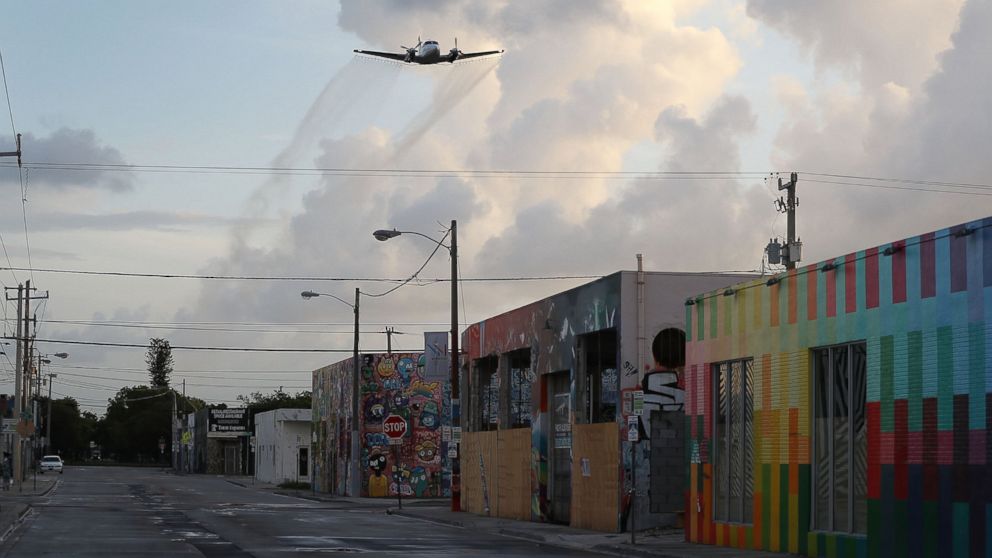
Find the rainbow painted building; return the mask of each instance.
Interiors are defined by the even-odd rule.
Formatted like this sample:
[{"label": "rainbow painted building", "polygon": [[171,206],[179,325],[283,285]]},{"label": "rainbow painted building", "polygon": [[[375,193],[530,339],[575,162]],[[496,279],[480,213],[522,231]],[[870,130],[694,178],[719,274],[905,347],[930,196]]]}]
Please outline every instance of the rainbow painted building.
[{"label": "rainbow painted building", "polygon": [[720,291],[712,291],[686,301],[687,524],[686,539],[699,543],[823,556],[992,556],[992,284],[992,217],[865,250]]}]

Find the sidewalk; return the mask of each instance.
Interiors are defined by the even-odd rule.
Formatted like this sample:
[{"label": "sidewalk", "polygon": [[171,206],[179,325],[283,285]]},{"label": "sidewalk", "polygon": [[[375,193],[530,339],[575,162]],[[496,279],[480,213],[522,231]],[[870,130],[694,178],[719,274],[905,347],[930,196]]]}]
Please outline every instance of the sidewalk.
[{"label": "sidewalk", "polygon": [[56,485],[59,479],[57,474],[45,475],[29,476],[22,485],[13,485],[9,491],[0,491],[0,541],[4,540],[17,523],[30,509],[33,502],[49,493]]},{"label": "sidewalk", "polygon": [[279,494],[318,501],[360,507],[377,508],[386,513],[493,534],[520,538],[558,547],[597,552],[610,555],[679,558],[715,557],[782,558],[793,555],[687,543],[684,539],[684,532],[680,529],[667,529],[647,530],[636,533],[636,545],[630,545],[630,533],[606,533],[584,530],[561,525],[494,518],[450,510],[450,499],[404,499],[401,511],[395,498],[364,498],[342,497],[302,490],[286,490],[250,479],[227,477],[226,481],[251,489],[270,491]]}]

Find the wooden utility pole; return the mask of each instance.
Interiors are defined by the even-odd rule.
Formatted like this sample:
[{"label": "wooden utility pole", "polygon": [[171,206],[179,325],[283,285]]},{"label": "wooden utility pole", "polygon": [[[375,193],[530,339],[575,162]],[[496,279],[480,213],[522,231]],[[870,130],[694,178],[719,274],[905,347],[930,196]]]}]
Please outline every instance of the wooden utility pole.
[{"label": "wooden utility pole", "polygon": [[[33,434],[34,423],[26,421],[29,414],[27,407],[32,389],[31,329],[30,324],[33,320],[30,316],[30,299],[47,299],[49,294],[31,296],[32,289],[30,279],[23,285],[18,285],[17,290],[18,311],[17,316],[15,378],[14,417],[17,422],[14,435],[14,479],[22,487],[26,468],[24,461],[26,454],[23,447],[23,439]],[[5,294],[6,300],[15,300],[10,296]],[[13,286],[7,288],[13,290]]]},{"label": "wooden utility pole", "polygon": [[785,251],[785,265],[787,269],[795,269],[797,263],[801,258],[801,245],[796,238],[796,209],[798,206],[798,201],[796,195],[797,173],[792,172],[788,183],[783,183],[780,176],[778,180],[778,190],[787,190],[787,196],[784,202],[780,197],[776,204],[780,212],[787,213],[787,235]]},{"label": "wooden utility pole", "polygon": [[391,342],[392,336],[395,332],[395,328],[391,327],[386,327],[385,332],[387,336],[387,354],[390,355],[392,354],[392,346]]}]

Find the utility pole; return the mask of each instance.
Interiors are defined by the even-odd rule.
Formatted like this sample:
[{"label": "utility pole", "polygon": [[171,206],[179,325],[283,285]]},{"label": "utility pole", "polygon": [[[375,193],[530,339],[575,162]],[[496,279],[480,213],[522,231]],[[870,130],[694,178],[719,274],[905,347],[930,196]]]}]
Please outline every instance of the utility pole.
[{"label": "utility pole", "polygon": [[17,298],[18,303],[17,310],[16,341],[15,386],[14,411],[14,416],[16,423],[14,437],[14,469],[13,473],[20,490],[21,482],[20,476],[21,468],[20,460],[21,442],[21,423],[20,418],[22,410],[21,399],[21,394],[22,388],[21,384],[22,376],[23,356],[22,352],[23,348],[22,343],[23,324],[22,320],[23,316],[23,307],[24,299],[23,286],[19,284],[17,288],[18,293]]},{"label": "utility pole", "polygon": [[792,172],[790,176],[790,181],[783,184],[781,176],[778,179],[778,190],[788,190],[785,202],[781,198],[776,201],[779,211],[787,214],[787,238],[784,252],[786,269],[795,269],[797,263],[801,258],[801,242],[798,242],[796,236],[796,210],[798,206],[798,200],[796,196],[797,173]]},{"label": "utility pole", "polygon": [[800,202],[796,194],[796,187],[798,180],[797,173],[793,172],[788,183],[783,183],[782,178],[778,177],[778,190],[787,190],[787,195],[785,199],[779,197],[774,204],[778,212],[787,214],[787,238],[784,245],[780,244],[777,238],[770,239],[766,248],[766,252],[769,264],[776,265],[783,263],[788,270],[793,270],[801,259],[802,242],[796,236],[796,210]]},{"label": "utility pole", "polygon": [[385,332],[387,336],[387,354],[390,355],[392,354],[391,346],[391,338],[395,331],[395,328],[387,326]]},{"label": "utility pole", "polygon": [[16,157],[19,169],[22,165],[22,161],[21,158],[22,154],[21,147],[21,134],[17,132],[16,137],[16,150],[12,152],[0,152],[0,157]]}]

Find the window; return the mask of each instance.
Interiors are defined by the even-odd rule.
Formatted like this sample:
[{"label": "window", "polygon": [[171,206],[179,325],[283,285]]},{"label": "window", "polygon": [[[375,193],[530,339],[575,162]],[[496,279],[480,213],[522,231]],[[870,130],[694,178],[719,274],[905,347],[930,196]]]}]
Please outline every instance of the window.
[{"label": "window", "polygon": [[579,346],[581,357],[582,383],[580,394],[582,400],[577,409],[581,414],[576,418],[582,422],[593,423],[612,422],[616,420],[617,406],[619,399],[619,384],[617,372],[617,336],[615,330],[606,330],[579,336]]},{"label": "window", "polygon": [[742,359],[713,365],[713,393],[717,395],[713,406],[714,418],[714,511],[714,519],[723,521],[741,523],[753,523],[753,396],[752,359]]},{"label": "window", "polygon": [[497,429],[499,421],[499,378],[497,374],[497,357],[488,357],[477,361],[476,367],[478,371],[478,389],[477,393],[478,401],[478,430],[484,431]]},{"label": "window", "polygon": [[510,368],[509,413],[510,428],[530,427],[531,423],[531,396],[532,382],[530,348],[511,352],[508,359]]},{"label": "window", "polygon": [[867,530],[867,439],[866,416],[866,344],[862,342],[813,350],[813,396],[814,402],[813,429],[813,495],[812,526],[813,530],[865,534]]}]

